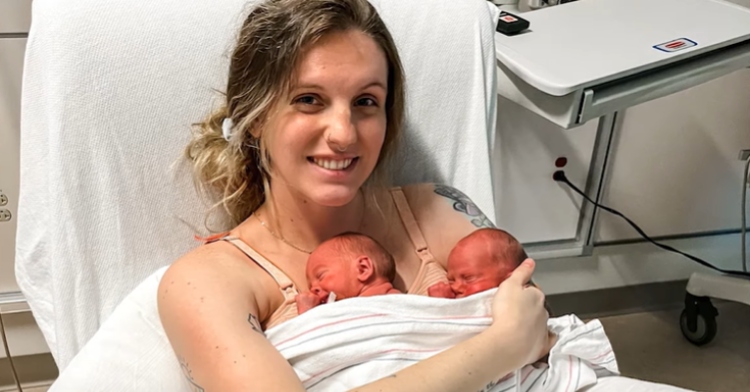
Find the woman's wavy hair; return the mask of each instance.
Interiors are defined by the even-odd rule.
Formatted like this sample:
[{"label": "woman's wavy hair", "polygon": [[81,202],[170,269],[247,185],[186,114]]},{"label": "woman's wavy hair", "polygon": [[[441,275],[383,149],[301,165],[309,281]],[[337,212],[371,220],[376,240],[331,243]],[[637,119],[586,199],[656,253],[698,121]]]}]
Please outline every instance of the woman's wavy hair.
[{"label": "woman's wavy hair", "polygon": [[[404,77],[401,62],[393,39],[374,7],[366,0],[267,0],[254,7],[244,22],[231,57],[224,104],[195,126],[194,136],[187,147],[185,154],[192,166],[198,191],[214,203],[211,212],[221,207],[229,216],[233,224],[239,224],[252,214],[266,199],[265,189],[270,161],[265,145],[262,129],[272,109],[289,91],[297,66],[306,50],[327,34],[351,30],[360,31],[373,39],[385,53],[388,66],[388,93],[385,105],[387,120],[385,140],[376,166],[366,185],[383,185],[387,177],[384,170],[401,132],[404,114]],[[223,139],[222,124],[226,117],[233,121],[233,131],[229,140]],[[256,139],[251,132],[261,136]]]}]

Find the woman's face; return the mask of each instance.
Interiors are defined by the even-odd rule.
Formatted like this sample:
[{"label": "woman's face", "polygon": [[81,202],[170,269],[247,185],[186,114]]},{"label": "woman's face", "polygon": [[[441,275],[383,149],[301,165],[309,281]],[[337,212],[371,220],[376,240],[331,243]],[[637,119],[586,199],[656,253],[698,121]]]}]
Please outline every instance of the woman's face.
[{"label": "woman's face", "polygon": [[270,117],[264,137],[271,161],[271,182],[275,192],[284,186],[291,194],[324,206],[335,207],[349,203],[372,172],[378,160],[386,132],[386,117],[385,106],[387,94],[388,68],[385,54],[374,40],[359,31],[347,31],[328,34],[307,51],[301,59],[289,96],[283,97]]}]

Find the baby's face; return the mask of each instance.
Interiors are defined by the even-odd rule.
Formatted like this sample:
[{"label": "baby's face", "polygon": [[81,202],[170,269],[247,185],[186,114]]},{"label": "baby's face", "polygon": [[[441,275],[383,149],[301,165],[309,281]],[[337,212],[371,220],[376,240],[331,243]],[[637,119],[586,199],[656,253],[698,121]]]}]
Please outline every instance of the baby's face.
[{"label": "baby's face", "polygon": [[453,249],[449,256],[447,266],[447,276],[449,283],[457,298],[462,298],[483,291],[498,287],[509,275],[514,268],[508,263],[500,263],[493,261],[488,247],[478,244],[466,243]]},{"label": "baby's face", "polygon": [[476,259],[478,258],[464,259],[450,258],[448,262],[448,272],[447,276],[451,288],[456,295],[456,298],[462,298],[483,291],[498,287],[505,277],[502,270],[498,265],[489,262],[487,258]]},{"label": "baby's face", "polygon": [[312,253],[307,263],[306,274],[310,291],[315,294],[322,300],[326,300],[330,292],[334,292],[337,299],[349,298],[358,296],[362,286],[361,282],[358,280],[355,262],[356,257],[349,257],[322,249],[318,249]]}]

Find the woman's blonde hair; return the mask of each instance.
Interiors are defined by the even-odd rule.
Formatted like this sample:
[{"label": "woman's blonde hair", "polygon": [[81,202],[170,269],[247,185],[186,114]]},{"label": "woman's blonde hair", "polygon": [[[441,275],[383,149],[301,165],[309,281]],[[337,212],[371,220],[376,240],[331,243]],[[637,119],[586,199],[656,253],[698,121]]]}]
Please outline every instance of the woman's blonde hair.
[{"label": "woman's blonde hair", "polygon": [[[384,52],[388,66],[388,93],[385,106],[387,121],[386,135],[378,162],[367,183],[382,182],[386,177],[383,171],[400,135],[404,114],[404,88],[403,71],[395,43],[377,12],[367,0],[267,0],[254,7],[243,24],[230,63],[225,104],[195,126],[196,132],[186,149],[186,156],[191,163],[199,191],[215,203],[212,210],[222,207],[235,225],[242,222],[265,201],[264,181],[268,181],[270,158],[267,153],[261,130],[274,105],[289,91],[296,68],[305,50],[329,33],[357,29],[372,38]],[[225,140],[222,133],[222,122],[229,117],[234,124],[231,140]],[[251,132],[261,136],[255,139]]]}]

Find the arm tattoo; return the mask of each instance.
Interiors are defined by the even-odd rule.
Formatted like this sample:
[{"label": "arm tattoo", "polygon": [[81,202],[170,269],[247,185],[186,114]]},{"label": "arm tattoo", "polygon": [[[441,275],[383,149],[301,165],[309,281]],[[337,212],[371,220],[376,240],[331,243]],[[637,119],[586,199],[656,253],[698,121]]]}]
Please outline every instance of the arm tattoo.
[{"label": "arm tattoo", "polygon": [[435,184],[434,192],[452,201],[454,210],[462,213],[468,216],[472,224],[478,228],[495,228],[494,224],[490,221],[472,200],[466,195],[460,191],[450,186]]},{"label": "arm tattoo", "polygon": [[253,314],[249,314],[248,318],[248,322],[251,326],[253,330],[263,335],[265,334],[262,330],[260,323],[257,318]]},{"label": "arm tattoo", "polygon": [[191,385],[191,392],[205,392],[204,388],[197,384],[193,378],[192,373],[189,367],[187,362],[185,358],[180,357],[179,360],[181,368],[184,374],[188,381]]},{"label": "arm tattoo", "polygon": [[479,392],[487,392],[489,391],[498,384],[499,384],[500,380],[496,381],[492,381],[488,383],[485,387],[478,391]]}]

